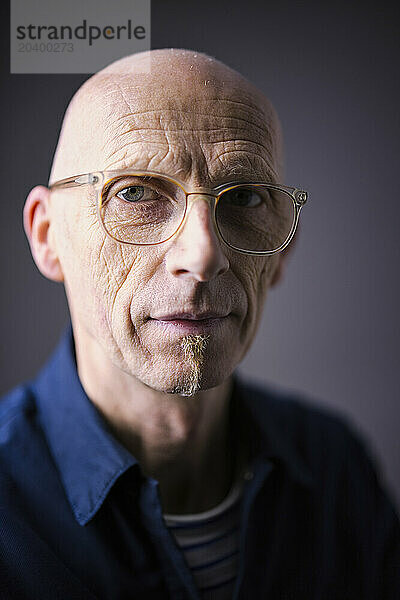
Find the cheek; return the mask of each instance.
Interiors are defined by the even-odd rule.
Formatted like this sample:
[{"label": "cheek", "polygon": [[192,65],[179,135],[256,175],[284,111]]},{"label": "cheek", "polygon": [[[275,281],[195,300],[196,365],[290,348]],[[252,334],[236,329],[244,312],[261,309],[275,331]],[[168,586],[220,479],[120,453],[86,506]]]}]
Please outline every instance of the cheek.
[{"label": "cheek", "polygon": [[96,211],[89,207],[74,211],[74,206],[65,206],[62,216],[58,222],[57,233],[60,258],[65,279],[65,285],[71,310],[81,319],[100,322],[103,326],[109,321],[118,297],[137,261],[136,252],[129,247],[128,253],[121,245],[109,240],[102,230],[98,222]]},{"label": "cheek", "polygon": [[269,257],[264,258],[264,263],[262,267],[259,279],[260,279],[260,285],[264,292],[264,296],[266,294],[274,278],[274,276],[278,268],[280,257],[279,253]]},{"label": "cheek", "polygon": [[81,306],[86,308],[86,313],[91,321],[108,330],[120,339],[133,335],[132,327],[140,324],[146,300],[152,287],[149,283],[162,260],[158,248],[140,248],[116,243],[104,235],[93,235],[85,238],[86,245],[77,243],[74,254],[81,271],[77,281],[75,281]]},{"label": "cheek", "polygon": [[276,257],[249,257],[247,261],[246,268],[242,270],[243,275],[242,280],[242,284],[247,296],[248,310],[242,327],[241,340],[244,347],[246,353],[256,333],[258,324],[262,315],[265,301],[270,283],[277,265]]},{"label": "cheek", "polygon": [[129,307],[141,288],[144,277],[139,251],[131,247],[124,247],[105,237],[91,245],[88,260],[90,276],[90,291],[96,306],[95,310],[101,313],[108,323],[121,323],[129,312]]},{"label": "cheek", "polygon": [[258,306],[262,305],[266,296],[270,284],[277,265],[277,261],[275,256],[270,257],[249,257],[246,267],[244,270],[244,279],[243,284],[248,296],[249,306],[253,310]]}]

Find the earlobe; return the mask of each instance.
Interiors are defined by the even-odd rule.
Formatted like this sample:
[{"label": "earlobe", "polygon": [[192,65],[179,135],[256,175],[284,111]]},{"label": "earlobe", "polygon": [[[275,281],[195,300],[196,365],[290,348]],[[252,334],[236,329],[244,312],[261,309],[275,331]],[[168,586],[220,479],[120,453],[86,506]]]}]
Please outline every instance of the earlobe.
[{"label": "earlobe", "polygon": [[50,198],[50,190],[44,186],[37,186],[31,190],[27,198],[23,212],[23,219],[24,229],[29,242],[33,258],[38,268],[43,275],[49,279],[60,282],[64,280],[60,262],[57,253],[53,237],[51,234],[51,224],[49,200]]}]

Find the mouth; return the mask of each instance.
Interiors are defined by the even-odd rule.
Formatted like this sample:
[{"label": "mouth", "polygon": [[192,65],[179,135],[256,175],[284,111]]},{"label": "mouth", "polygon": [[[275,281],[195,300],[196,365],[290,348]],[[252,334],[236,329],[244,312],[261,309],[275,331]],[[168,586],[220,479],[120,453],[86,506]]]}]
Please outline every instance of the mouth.
[{"label": "mouth", "polygon": [[167,330],[188,334],[197,334],[206,333],[214,330],[224,324],[229,319],[229,313],[207,312],[202,313],[180,313],[168,314],[154,317],[150,317],[150,321],[157,325],[162,327]]}]

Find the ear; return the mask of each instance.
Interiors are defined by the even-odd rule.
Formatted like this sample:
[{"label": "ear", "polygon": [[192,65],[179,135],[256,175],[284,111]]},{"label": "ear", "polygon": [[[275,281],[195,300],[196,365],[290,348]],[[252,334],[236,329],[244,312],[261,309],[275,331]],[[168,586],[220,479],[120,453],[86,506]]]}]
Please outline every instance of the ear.
[{"label": "ear", "polygon": [[27,198],[23,212],[23,223],[25,232],[28,239],[32,255],[37,267],[44,276],[51,280],[60,282],[64,280],[63,274],[55,246],[53,232],[51,228],[50,205],[50,190],[43,186],[37,186],[31,190]]}]

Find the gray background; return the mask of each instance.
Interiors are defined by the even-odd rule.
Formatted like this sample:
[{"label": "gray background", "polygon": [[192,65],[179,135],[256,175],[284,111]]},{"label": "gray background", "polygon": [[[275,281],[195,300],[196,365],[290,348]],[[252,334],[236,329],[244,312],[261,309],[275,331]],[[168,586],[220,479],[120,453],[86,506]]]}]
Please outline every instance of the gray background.
[{"label": "gray background", "polygon": [[[152,48],[175,46],[206,51],[243,73],[268,94],[278,109],[284,129],[286,150],[286,183],[309,189],[310,199],[303,211],[300,236],[283,283],[268,299],[264,320],[255,343],[241,369],[260,380],[303,391],[309,401],[332,407],[349,417],[368,442],[393,497],[400,501],[398,368],[399,312],[399,151],[398,16],[388,3],[361,4],[362,10],[348,3],[248,2],[241,4],[152,0]],[[0,255],[2,279],[1,310],[1,392],[6,391],[18,382],[34,375],[54,346],[68,317],[62,285],[47,282],[34,267],[23,232],[21,216],[24,199],[33,185],[46,182],[64,110],[75,89],[87,78],[83,75],[9,75],[8,39],[3,35],[1,58],[2,87],[1,102],[2,181]]]}]

